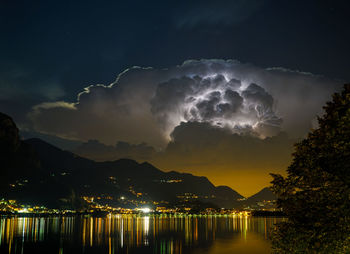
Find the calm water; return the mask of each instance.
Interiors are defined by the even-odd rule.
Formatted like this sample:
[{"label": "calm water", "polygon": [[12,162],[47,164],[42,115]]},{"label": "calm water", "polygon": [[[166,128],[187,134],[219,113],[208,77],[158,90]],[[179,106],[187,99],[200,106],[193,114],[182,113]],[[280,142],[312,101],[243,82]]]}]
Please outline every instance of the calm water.
[{"label": "calm water", "polygon": [[0,253],[55,253],[59,254],[68,253],[146,253],[178,254],[182,253],[201,254],[250,253],[270,253],[269,232],[275,222],[282,220],[277,218],[222,216],[147,216],[125,215],[114,215],[103,218],[86,217],[82,216],[72,217],[27,218],[23,217],[0,217]]}]

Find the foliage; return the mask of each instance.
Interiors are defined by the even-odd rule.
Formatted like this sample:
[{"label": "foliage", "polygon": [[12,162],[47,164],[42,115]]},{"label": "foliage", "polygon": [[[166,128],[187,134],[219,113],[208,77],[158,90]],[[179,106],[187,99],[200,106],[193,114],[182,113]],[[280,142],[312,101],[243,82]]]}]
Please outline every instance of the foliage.
[{"label": "foliage", "polygon": [[278,197],[277,203],[288,217],[288,221],[277,225],[274,233],[273,248],[276,253],[350,253],[350,84],[346,84],[341,93],[334,94],[332,101],[327,103],[324,108],[325,114],[322,118],[318,118],[319,127],[308,134],[307,138],[296,144],[292,162],[287,171],[287,178],[273,173],[272,190]]}]

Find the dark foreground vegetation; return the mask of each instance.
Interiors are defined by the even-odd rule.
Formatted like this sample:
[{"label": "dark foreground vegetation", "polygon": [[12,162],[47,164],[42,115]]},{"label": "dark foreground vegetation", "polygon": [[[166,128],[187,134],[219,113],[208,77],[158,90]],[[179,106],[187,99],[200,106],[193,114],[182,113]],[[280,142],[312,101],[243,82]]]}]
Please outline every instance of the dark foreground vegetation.
[{"label": "dark foreground vegetation", "polygon": [[274,180],[272,181],[274,193],[279,197],[277,203],[287,216],[288,220],[278,225],[274,233],[273,244],[273,250],[277,253],[350,253],[350,132],[350,84],[346,84],[341,93],[333,94],[333,100],[324,107],[325,115],[318,119],[319,127],[308,134],[307,138],[296,144],[292,162],[287,171],[287,178],[273,174]]}]

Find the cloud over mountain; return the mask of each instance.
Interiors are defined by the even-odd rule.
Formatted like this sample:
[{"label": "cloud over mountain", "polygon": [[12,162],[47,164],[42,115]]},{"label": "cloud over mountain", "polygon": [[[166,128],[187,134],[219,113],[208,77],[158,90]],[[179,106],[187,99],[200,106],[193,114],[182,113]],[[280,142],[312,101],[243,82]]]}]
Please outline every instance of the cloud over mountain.
[{"label": "cloud over mountain", "polygon": [[150,161],[154,157],[156,152],[154,148],[144,143],[136,144],[130,144],[126,142],[119,141],[115,146],[110,145],[106,145],[102,143],[97,140],[90,140],[87,142],[83,143],[76,148],[72,150],[75,154],[81,155],[80,156],[92,159],[96,161],[111,161],[124,158],[133,159],[142,162],[146,161]]},{"label": "cloud over mountain", "polygon": [[251,190],[257,190],[262,188],[270,182],[269,172],[283,172],[290,162],[293,144],[296,140],[290,138],[284,133],[265,139],[257,138],[249,134],[233,134],[230,130],[214,126],[209,123],[190,122],[184,123],[184,122],[177,126],[171,134],[172,139],[164,149],[160,151],[156,151],[145,144],[139,144],[135,145],[124,142],[118,142],[115,146],[102,144],[101,142],[90,140],[72,151],[82,156],[99,161],[114,160],[122,158],[129,158],[134,159],[140,162],[148,161],[160,168],[164,170],[173,170],[207,176],[210,179],[217,185],[221,185],[226,184],[239,189],[243,193],[250,194]]},{"label": "cloud over mountain", "polygon": [[[312,74],[280,68],[270,68],[266,69],[232,60],[190,60],[181,65],[163,69],[132,67],[119,74],[115,82],[109,85],[90,85],[78,94],[76,102],[62,101],[43,103],[35,106],[28,116],[32,127],[35,131],[65,138],[87,142],[80,149],[79,154],[99,160],[127,157],[142,161],[146,160],[165,170],[175,170],[208,176],[216,184],[227,184],[249,194],[249,190],[256,190],[265,186],[270,182],[268,172],[283,172],[289,163],[293,142],[307,133],[315,121],[317,115],[322,115],[322,107],[335,91],[341,88],[341,82]],[[114,146],[118,140],[124,142]]]},{"label": "cloud over mountain", "polygon": [[38,131],[65,137],[82,140],[96,139],[110,145],[117,140],[123,140],[133,143],[145,142],[157,147],[164,147],[170,139],[170,133],[182,122],[202,122],[228,129],[233,133],[244,132],[248,131],[257,136],[263,137],[276,135],[280,131],[284,131],[294,137],[304,135],[311,126],[317,114],[321,114],[321,106],[329,99],[331,94],[340,86],[337,81],[306,73],[278,68],[263,69],[250,64],[244,64],[234,60],[193,60],[185,62],[181,65],[165,69],[159,69],[135,67],[129,69],[118,75],[116,81],[109,85],[91,85],[78,94],[76,102],[59,102],[43,103],[35,106],[29,115],[34,129]]}]

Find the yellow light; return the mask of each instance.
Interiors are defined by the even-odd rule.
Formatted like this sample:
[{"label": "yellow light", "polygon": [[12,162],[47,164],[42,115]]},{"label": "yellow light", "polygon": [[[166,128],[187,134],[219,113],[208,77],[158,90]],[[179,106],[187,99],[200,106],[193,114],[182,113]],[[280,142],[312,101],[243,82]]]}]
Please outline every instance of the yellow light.
[{"label": "yellow light", "polygon": [[147,208],[141,208],[140,210],[144,213],[148,213],[152,210],[151,209],[146,207]]},{"label": "yellow light", "polygon": [[18,210],[18,213],[28,213],[28,209],[26,208]]}]

